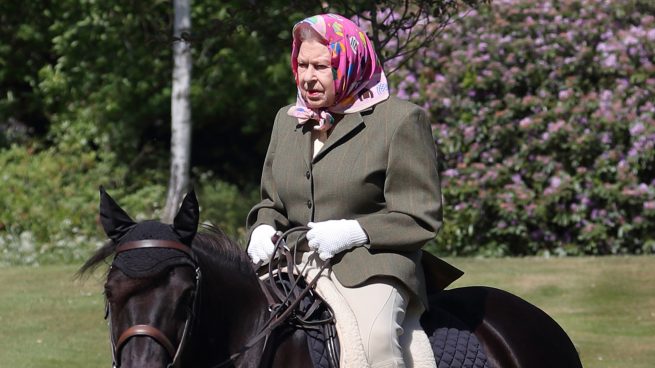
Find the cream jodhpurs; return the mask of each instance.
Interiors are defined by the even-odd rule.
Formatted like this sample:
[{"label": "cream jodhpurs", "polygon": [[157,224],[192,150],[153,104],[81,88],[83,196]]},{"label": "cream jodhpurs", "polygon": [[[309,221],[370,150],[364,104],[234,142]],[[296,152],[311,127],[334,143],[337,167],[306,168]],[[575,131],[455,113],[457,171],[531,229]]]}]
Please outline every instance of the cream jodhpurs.
[{"label": "cream jodhpurs", "polygon": [[[330,270],[327,274],[349,305],[355,316],[368,361],[372,368],[387,368],[436,367],[436,363],[432,354],[429,341],[420,324],[420,317],[424,310],[422,304],[417,300],[412,299],[411,295],[401,283],[394,278],[386,277],[379,277],[368,281],[361,285],[351,288],[343,286]],[[307,263],[311,266],[315,266],[322,261],[313,253],[305,253],[302,258],[302,264]]]}]

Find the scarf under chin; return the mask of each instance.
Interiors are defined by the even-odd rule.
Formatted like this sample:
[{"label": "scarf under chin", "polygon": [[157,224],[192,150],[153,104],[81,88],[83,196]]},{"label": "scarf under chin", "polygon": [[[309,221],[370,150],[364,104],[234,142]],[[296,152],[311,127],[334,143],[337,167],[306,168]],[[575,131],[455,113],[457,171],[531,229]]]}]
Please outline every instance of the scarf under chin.
[{"label": "scarf under chin", "polygon": [[304,124],[308,121],[312,120],[318,122],[312,129],[319,130],[327,130],[331,128],[334,124],[335,119],[332,114],[325,109],[312,109],[305,106],[300,106],[296,105],[291,107],[288,111],[288,115],[298,118],[299,124]]},{"label": "scarf under chin", "polygon": [[362,111],[380,102],[386,100],[389,96],[387,79],[377,57],[372,44],[366,35],[351,21],[339,15],[333,14],[322,14],[305,19],[294,26],[293,35],[293,44],[291,57],[292,69],[298,86],[297,58],[301,42],[297,37],[296,28],[302,24],[307,24],[326,40],[331,54],[331,64],[334,77],[335,91],[335,104],[329,107],[317,109],[309,108],[302,97],[300,89],[298,89],[296,104],[289,109],[287,114],[297,118],[300,125],[312,120],[317,122],[313,129],[320,130],[329,130],[333,125],[335,120],[332,114],[344,114]]}]

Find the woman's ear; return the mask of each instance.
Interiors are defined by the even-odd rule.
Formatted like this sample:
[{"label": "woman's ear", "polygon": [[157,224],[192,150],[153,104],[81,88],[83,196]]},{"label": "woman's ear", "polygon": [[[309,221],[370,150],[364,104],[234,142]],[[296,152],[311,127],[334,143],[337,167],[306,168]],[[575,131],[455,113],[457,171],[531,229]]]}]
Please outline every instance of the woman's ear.
[{"label": "woman's ear", "polygon": [[120,239],[136,225],[136,224],[125,212],[107,193],[101,185],[100,187],[100,204],[99,208],[100,212],[100,220],[107,236],[116,244],[118,244]]},{"label": "woman's ear", "polygon": [[181,241],[186,244],[190,245],[197,231],[199,220],[199,205],[193,188],[185,197],[177,214],[174,220],[173,228],[181,238]]}]

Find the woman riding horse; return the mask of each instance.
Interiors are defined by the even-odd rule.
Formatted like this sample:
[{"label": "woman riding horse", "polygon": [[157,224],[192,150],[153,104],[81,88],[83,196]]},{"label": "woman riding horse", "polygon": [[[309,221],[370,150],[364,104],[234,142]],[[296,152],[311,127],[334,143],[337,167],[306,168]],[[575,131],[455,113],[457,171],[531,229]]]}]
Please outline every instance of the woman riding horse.
[{"label": "woman riding horse", "polygon": [[299,245],[299,249],[307,252],[301,262],[318,266],[330,258],[333,266],[327,273],[354,312],[369,362],[374,367],[405,367],[405,359],[412,359],[416,365],[436,366],[433,356],[422,357],[423,363],[409,357],[408,342],[430,352],[428,338],[420,327],[419,319],[427,304],[421,249],[425,242],[435,237],[442,223],[441,195],[436,149],[429,122],[424,111],[414,104],[389,96],[387,79],[369,37],[351,21],[337,14],[322,14],[305,19],[294,26],[291,56],[291,64],[297,87],[297,102],[293,105],[284,107],[277,113],[263,170],[261,184],[261,200],[249,213],[247,223],[250,229],[248,252],[254,263],[270,261],[274,248],[272,237],[276,232],[303,225],[310,227],[306,235],[307,242]]}]

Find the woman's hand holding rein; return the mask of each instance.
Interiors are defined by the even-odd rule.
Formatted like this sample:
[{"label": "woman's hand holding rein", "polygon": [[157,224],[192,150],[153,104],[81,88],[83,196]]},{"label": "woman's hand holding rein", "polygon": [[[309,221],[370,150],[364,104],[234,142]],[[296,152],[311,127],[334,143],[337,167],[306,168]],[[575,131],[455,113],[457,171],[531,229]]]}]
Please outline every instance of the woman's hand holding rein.
[{"label": "woman's hand holding rein", "polygon": [[268,263],[273,255],[275,248],[273,241],[273,237],[276,233],[276,230],[270,225],[263,224],[256,227],[252,232],[250,242],[248,246],[247,252],[255,265],[261,261],[264,264]]},{"label": "woman's hand holding rein", "polygon": [[319,222],[312,222],[308,223],[309,230],[306,235],[309,248],[316,251],[321,259],[325,261],[331,258],[335,255],[343,251],[368,243],[368,237],[362,228],[356,220],[343,220],[331,220]]}]

